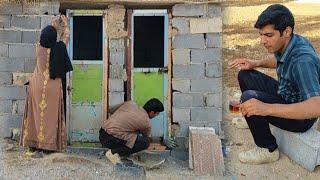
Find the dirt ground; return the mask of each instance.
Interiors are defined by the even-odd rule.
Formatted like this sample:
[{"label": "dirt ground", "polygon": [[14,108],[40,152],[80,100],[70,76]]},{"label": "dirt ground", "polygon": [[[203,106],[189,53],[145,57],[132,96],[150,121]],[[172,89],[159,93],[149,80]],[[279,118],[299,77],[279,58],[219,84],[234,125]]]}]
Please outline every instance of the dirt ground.
[{"label": "dirt ground", "polygon": [[[25,155],[25,149],[20,148],[15,141],[0,138],[0,179],[3,180],[32,179],[30,180],[43,179],[67,180],[76,179],[86,180],[101,179],[119,179],[119,176],[113,172],[115,172],[113,165],[103,157],[100,160],[97,155],[81,155],[57,153],[46,155],[42,158],[31,158]],[[172,158],[168,158],[160,168],[151,170],[146,170],[146,179],[150,180],[167,179],[181,180],[186,179],[197,179],[198,177],[193,174],[193,172],[188,169],[188,164],[186,161],[182,161]],[[201,179],[213,179],[209,176],[202,176]],[[133,179],[130,175],[124,179]]]},{"label": "dirt ground", "polygon": [[[232,7],[228,6],[223,8],[223,24],[224,22],[223,31],[223,72],[224,96],[224,117],[223,126],[225,137],[224,142],[229,153],[226,159],[226,163],[227,171],[234,175],[236,179],[320,179],[320,167],[318,166],[314,172],[309,172],[291,160],[285,155],[281,153],[280,160],[274,163],[262,165],[246,165],[239,162],[237,157],[239,152],[254,147],[254,143],[249,129],[236,129],[231,123],[232,115],[228,113],[228,100],[236,96],[235,94],[239,94],[239,90],[237,80],[237,70],[231,70],[227,69],[228,62],[237,57],[244,57],[256,59],[264,58],[267,54],[265,49],[259,43],[259,35],[257,30],[253,28],[256,18],[269,4],[257,3],[254,7],[249,1],[234,3]],[[291,2],[289,3],[284,3],[294,14],[296,23],[294,31],[308,38],[312,42],[319,55],[320,53],[320,4],[300,4]],[[276,74],[275,70],[259,69],[263,72],[276,78]]]},{"label": "dirt ground", "polygon": [[[99,159],[95,156],[83,156],[67,154],[52,154],[40,159],[34,159],[26,157],[23,149],[17,147],[17,143],[0,138],[0,179],[107,179],[115,179],[112,174],[113,170],[112,166],[105,158]],[[223,7],[223,66],[224,96],[224,106],[227,107],[229,99],[235,96],[239,89],[236,79],[237,70],[228,70],[226,67],[228,62],[237,57],[247,57],[258,59],[265,57],[267,54],[263,47],[259,45],[259,38],[257,30],[253,28],[254,22],[261,11],[267,7],[266,0],[262,0],[253,4],[248,0],[241,1],[235,1]],[[298,165],[283,154],[281,154],[280,160],[274,163],[262,165],[246,165],[239,162],[237,156],[239,152],[253,147],[253,140],[248,129],[236,129],[231,123],[232,115],[229,114],[226,108],[224,110],[224,119],[222,122],[225,138],[223,140],[226,150],[227,157],[225,158],[226,168],[226,175],[225,179],[320,179],[320,166],[314,172],[310,172]],[[296,20],[296,25],[295,32],[303,35],[309,38],[319,54],[320,52],[320,4],[296,4],[291,2],[285,4],[292,10]],[[201,177],[195,176],[188,168],[188,162],[169,158],[160,169],[146,171],[147,179],[215,179],[212,177],[205,176]],[[274,70],[260,70],[270,75],[276,77]],[[274,0],[271,2],[283,2]]]}]

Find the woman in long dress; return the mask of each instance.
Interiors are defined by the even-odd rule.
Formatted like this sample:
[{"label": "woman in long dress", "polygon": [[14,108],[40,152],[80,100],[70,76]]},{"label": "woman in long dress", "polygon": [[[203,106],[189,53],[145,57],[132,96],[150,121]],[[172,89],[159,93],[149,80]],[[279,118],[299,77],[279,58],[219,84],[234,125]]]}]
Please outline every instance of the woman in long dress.
[{"label": "woman in long dress", "polygon": [[[64,107],[63,84],[67,72],[72,71],[72,66],[68,56],[66,46],[68,42],[68,36],[64,37],[63,41],[57,42],[57,27],[53,26],[46,26],[41,32],[40,39],[40,43],[37,44],[36,50],[37,64],[33,73],[29,81],[29,85],[27,88],[27,96],[21,134],[20,145],[24,147],[28,147],[34,151],[40,152],[44,150],[55,151],[63,151],[66,149],[67,137],[65,123]],[[67,20],[65,16],[61,16],[59,20],[65,24],[64,34],[67,35],[68,31]]]}]

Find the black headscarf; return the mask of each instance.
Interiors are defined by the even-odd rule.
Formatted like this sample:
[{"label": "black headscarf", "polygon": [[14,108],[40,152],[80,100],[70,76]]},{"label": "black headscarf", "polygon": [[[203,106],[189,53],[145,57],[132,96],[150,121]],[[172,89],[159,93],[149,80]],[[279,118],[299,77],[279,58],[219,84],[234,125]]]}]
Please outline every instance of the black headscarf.
[{"label": "black headscarf", "polygon": [[57,42],[57,32],[55,28],[53,26],[49,25],[44,28],[41,32],[40,39],[40,45],[46,48],[50,48],[51,50],[50,54],[49,69],[49,74],[51,79],[60,78],[65,78],[66,73],[73,70],[73,68],[68,55],[65,43],[61,41]]}]

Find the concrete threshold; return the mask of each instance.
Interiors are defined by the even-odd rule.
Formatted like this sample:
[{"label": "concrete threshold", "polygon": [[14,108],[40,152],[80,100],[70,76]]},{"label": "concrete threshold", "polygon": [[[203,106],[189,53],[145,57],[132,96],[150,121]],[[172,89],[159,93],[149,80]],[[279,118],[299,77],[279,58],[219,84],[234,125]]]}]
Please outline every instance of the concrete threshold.
[{"label": "concrete threshold", "polygon": [[[89,155],[98,156],[103,152],[109,150],[106,148],[88,147],[79,147],[67,146],[67,153],[83,155]],[[139,153],[145,153],[149,155],[153,155],[158,156],[165,158],[169,157],[170,155],[170,150],[152,151],[146,150]]]}]

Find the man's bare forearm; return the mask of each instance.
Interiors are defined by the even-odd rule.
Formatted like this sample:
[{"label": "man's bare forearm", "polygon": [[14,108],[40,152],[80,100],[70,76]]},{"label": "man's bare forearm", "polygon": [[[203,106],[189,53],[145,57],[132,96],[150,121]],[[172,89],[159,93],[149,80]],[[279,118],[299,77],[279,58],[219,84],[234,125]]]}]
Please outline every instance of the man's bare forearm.
[{"label": "man's bare forearm", "polygon": [[319,117],[320,115],[320,96],[314,96],[316,97],[312,97],[305,101],[299,103],[289,104],[269,104],[267,110],[269,115],[271,116],[284,118],[291,119],[297,119],[301,120]]},{"label": "man's bare forearm", "polygon": [[270,55],[266,58],[261,60],[257,60],[256,59],[255,64],[256,62],[255,67],[272,68],[276,68],[277,66],[277,61],[275,57],[273,56],[275,55]]}]

